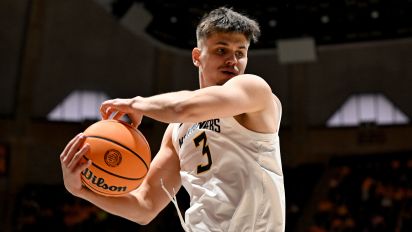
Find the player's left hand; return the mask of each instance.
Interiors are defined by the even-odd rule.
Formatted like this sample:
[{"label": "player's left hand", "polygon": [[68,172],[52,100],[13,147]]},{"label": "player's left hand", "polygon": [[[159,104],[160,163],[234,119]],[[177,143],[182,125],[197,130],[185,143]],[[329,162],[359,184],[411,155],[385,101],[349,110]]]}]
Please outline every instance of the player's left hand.
[{"label": "player's left hand", "polygon": [[102,103],[101,107],[100,108],[100,112],[102,116],[102,119],[108,119],[111,117],[116,120],[120,120],[124,115],[126,115],[130,118],[132,126],[136,127],[137,128],[141,123],[143,115],[133,108],[132,103],[133,105],[133,98],[131,99],[122,99],[118,98],[116,99],[108,100]]}]

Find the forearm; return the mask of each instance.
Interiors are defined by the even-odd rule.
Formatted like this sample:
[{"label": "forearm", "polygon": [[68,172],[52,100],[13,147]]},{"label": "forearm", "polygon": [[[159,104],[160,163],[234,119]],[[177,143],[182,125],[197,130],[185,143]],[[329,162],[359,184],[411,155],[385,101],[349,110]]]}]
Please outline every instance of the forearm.
[{"label": "forearm", "polygon": [[167,93],[145,98],[141,97],[133,98],[131,104],[133,108],[141,114],[152,118],[156,120],[168,123],[181,122],[197,122],[209,119],[226,117],[238,115],[244,113],[256,112],[262,110],[268,105],[273,104],[272,99],[272,91],[265,81],[259,77],[251,75],[242,75],[241,77],[233,78],[221,86],[213,86],[191,91],[183,91]]},{"label": "forearm", "polygon": [[190,121],[189,107],[187,107],[189,100],[193,95],[193,91],[180,91],[178,92],[174,92],[156,95],[154,96],[145,98],[141,97],[136,97],[132,99],[132,105],[133,109],[146,116],[165,123],[184,122]]},{"label": "forearm", "polygon": [[84,187],[82,191],[78,197],[82,198],[90,202],[105,211],[112,214],[122,217],[139,224],[144,225],[148,224],[158,213],[153,211],[153,207],[150,206],[150,202],[146,202],[132,194],[128,194],[124,196],[116,197],[106,197],[95,193],[91,191]]}]

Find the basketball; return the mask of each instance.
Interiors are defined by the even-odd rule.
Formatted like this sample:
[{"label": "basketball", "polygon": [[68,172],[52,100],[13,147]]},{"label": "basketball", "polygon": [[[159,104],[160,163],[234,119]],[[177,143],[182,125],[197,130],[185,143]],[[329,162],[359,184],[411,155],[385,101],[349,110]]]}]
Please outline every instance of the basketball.
[{"label": "basketball", "polygon": [[139,187],[148,171],[151,160],[151,154],[150,147],[144,135],[138,130],[125,122],[116,120],[101,120],[88,127],[84,132],[86,138],[85,143],[90,144],[89,152],[83,157],[87,160],[91,160],[92,164],[81,173],[81,177],[83,184],[96,193],[107,196],[120,196],[133,190]]}]

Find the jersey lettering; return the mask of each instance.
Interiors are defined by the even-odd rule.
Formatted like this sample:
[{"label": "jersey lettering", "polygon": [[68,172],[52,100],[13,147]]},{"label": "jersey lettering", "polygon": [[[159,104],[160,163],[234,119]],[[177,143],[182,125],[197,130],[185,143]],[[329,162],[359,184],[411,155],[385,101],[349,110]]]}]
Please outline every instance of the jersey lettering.
[{"label": "jersey lettering", "polygon": [[[208,120],[194,124],[193,126],[189,128],[185,134],[180,138],[179,139],[179,146],[180,148],[183,144],[186,138],[190,136],[192,134],[199,129],[204,129],[213,131],[219,133],[221,132],[220,123],[220,119],[210,119],[212,120]],[[179,129],[180,127],[182,125],[179,125]]]},{"label": "jersey lettering", "polygon": [[206,129],[220,133],[220,119],[211,119],[213,120],[208,120],[198,123],[199,126],[197,127],[200,129]]},{"label": "jersey lettering", "polygon": [[196,147],[200,147],[198,146],[202,145],[202,156],[207,155],[207,160],[208,158],[207,164],[199,164],[197,167],[197,174],[200,174],[210,169],[212,164],[212,159],[209,147],[207,143],[207,137],[205,132],[203,131],[202,133],[195,137],[193,141],[194,141]]}]

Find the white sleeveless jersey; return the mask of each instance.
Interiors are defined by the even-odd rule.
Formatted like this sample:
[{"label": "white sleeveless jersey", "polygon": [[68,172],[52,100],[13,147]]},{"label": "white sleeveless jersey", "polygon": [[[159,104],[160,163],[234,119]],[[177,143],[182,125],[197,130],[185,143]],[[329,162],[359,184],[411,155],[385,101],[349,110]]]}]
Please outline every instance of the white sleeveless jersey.
[{"label": "white sleeveless jersey", "polygon": [[264,134],[251,131],[242,126],[232,117],[209,120],[195,124],[191,123],[175,124],[173,134],[173,143],[180,159],[180,163],[182,184],[190,195],[190,206],[185,215],[185,223],[190,231],[196,232],[200,231],[257,232],[283,232],[285,228],[285,199],[278,133]]}]

